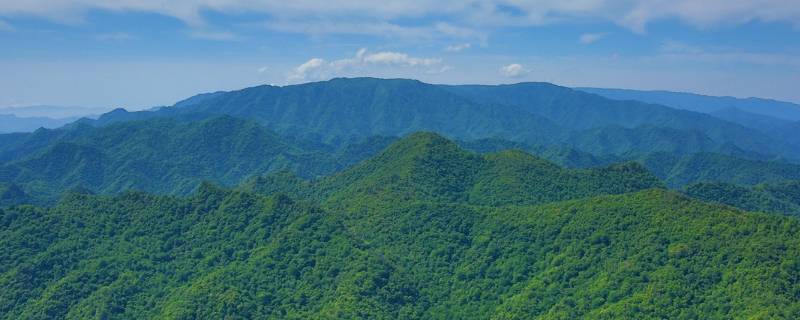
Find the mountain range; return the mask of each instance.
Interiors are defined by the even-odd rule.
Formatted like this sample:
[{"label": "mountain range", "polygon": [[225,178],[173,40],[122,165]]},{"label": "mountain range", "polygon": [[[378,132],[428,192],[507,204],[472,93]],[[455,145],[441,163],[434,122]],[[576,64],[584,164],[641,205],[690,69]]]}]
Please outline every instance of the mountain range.
[{"label": "mountain range", "polygon": [[795,318],[800,315],[798,283],[800,244],[797,239],[800,223],[795,217],[739,211],[727,206],[710,204],[664,189],[662,183],[638,164],[625,164],[599,169],[564,169],[520,151],[474,154],[435,133],[415,133],[396,141],[370,159],[338,173],[307,181],[284,171],[254,178],[232,190],[205,183],[185,197],[161,196],[131,191],[109,196],[71,190],[53,207],[12,206],[0,212],[0,319],[62,318],[159,319],[217,318],[480,319],[581,318],[604,319],[631,318]]},{"label": "mountain range", "polygon": [[[485,153],[517,148],[563,166],[578,168],[603,167],[627,161],[637,161],[670,187],[678,189],[697,182],[717,182],[750,185],[800,180],[800,166],[794,163],[800,152],[791,134],[779,137],[713,115],[635,101],[620,101],[542,82],[494,86],[444,86],[403,79],[343,78],[286,87],[262,86],[235,91],[203,94],[178,102],[174,106],[134,112],[117,109],[93,119],[86,118],[58,129],[40,129],[34,132],[0,135],[0,182],[24,190],[27,202],[54,203],[63,192],[77,187],[106,195],[130,189],[166,194],[187,195],[203,180],[231,187],[252,177],[288,169],[305,180],[334,173],[373,156],[397,138],[418,131],[437,132],[471,150]],[[743,117],[756,122],[764,119]]]},{"label": "mountain range", "polygon": [[699,112],[642,101],[618,100],[546,83],[448,86],[401,79],[354,78],[281,87],[265,86],[196,95],[169,107],[132,112],[117,108],[94,119],[84,118],[57,128],[0,134],[0,248],[0,319],[699,319],[800,319],[800,158],[791,120],[735,109]]}]

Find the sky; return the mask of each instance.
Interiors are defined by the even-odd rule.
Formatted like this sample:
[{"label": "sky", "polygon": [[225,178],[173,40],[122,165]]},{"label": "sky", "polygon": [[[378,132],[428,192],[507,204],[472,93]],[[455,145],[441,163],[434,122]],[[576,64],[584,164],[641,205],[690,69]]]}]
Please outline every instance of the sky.
[{"label": "sky", "polygon": [[344,77],[368,76],[388,78],[411,78],[433,83],[462,84],[489,84],[544,81],[562,85],[678,91],[741,97],[757,96],[800,103],[800,0],[489,0],[387,1],[343,0],[116,0],[0,0],[0,106],[55,105],[138,109],[172,104],[197,93],[236,89],[263,84],[286,85]]}]

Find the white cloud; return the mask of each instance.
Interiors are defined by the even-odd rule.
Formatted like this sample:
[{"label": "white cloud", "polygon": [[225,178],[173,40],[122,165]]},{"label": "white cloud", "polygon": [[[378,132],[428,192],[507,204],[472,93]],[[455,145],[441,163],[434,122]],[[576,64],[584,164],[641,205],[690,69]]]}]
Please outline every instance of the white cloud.
[{"label": "white cloud", "polygon": [[[441,35],[461,38],[478,36],[489,27],[516,26],[531,26],[589,18],[610,21],[639,32],[644,32],[648,23],[659,20],[675,19],[700,28],[722,25],[744,24],[755,21],[768,22],[784,22],[800,27],[800,1],[792,0],[580,0],[540,1],[508,0],[411,0],[403,1],[315,0],[284,1],[274,0],[180,0],[30,0],[25,1],[0,1],[0,16],[32,15],[67,23],[81,21],[90,10],[151,12],[177,18],[194,27],[203,27],[206,22],[201,12],[242,13],[259,13],[273,17],[280,17],[280,21],[271,21],[274,28],[321,34],[333,33],[382,34],[389,32],[421,35],[432,30]],[[427,18],[440,22],[427,25],[403,25],[392,22],[403,18]],[[370,24],[374,29],[361,27]],[[368,21],[360,24],[351,21]]]},{"label": "white cloud", "polygon": [[198,39],[210,40],[219,41],[240,41],[243,39],[238,35],[232,32],[218,31],[208,31],[194,30],[189,33],[190,37]]},{"label": "white cloud", "polygon": [[362,55],[363,62],[370,64],[401,65],[413,67],[420,66],[430,66],[441,63],[441,59],[425,58],[420,58],[410,57],[408,54],[396,52],[378,52],[378,53]]},{"label": "white cloud", "polygon": [[257,73],[261,74],[266,73],[269,69],[268,67],[264,66],[262,67],[261,67],[256,70],[257,72]]},{"label": "white cloud", "polygon": [[471,44],[469,43],[463,43],[459,44],[455,44],[447,46],[444,50],[448,52],[458,52],[462,51],[471,47]]},{"label": "white cloud", "polygon": [[519,78],[524,76],[530,73],[530,70],[525,68],[522,64],[513,63],[515,64],[510,64],[505,66],[500,69],[500,72],[503,76],[511,78]]},{"label": "white cloud", "polygon": [[579,42],[582,44],[590,44],[598,41],[604,38],[609,34],[607,33],[585,33],[587,34],[582,34],[579,38]]},{"label": "white cloud", "polygon": [[306,80],[310,78],[319,78],[321,75],[320,71],[324,68],[326,64],[325,60],[318,58],[313,58],[295,68],[289,75],[287,80],[292,81],[301,81]]},{"label": "white cloud", "polygon": [[442,60],[438,58],[424,58],[411,56],[406,53],[386,51],[371,53],[365,48],[360,48],[352,58],[347,58],[335,60],[329,62],[320,58],[314,58],[309,60],[293,69],[287,77],[287,81],[292,82],[297,82],[309,80],[320,80],[339,75],[351,73],[362,75],[370,72],[372,67],[382,67],[414,69],[418,69],[428,74],[436,74],[448,71],[452,68],[442,64]]}]

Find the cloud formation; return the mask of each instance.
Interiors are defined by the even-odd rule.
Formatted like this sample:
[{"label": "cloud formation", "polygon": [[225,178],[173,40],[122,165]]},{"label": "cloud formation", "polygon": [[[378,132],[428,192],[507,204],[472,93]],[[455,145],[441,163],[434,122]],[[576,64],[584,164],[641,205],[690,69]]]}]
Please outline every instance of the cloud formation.
[{"label": "cloud formation", "polygon": [[608,35],[607,33],[587,33],[580,36],[578,41],[582,44],[589,44],[594,43],[600,40]]},{"label": "cloud formation", "polygon": [[471,44],[469,43],[463,43],[459,44],[456,44],[445,47],[445,51],[450,52],[458,52],[462,51],[471,47]]},{"label": "cloud formation", "polygon": [[446,72],[451,67],[442,65],[442,60],[438,58],[426,58],[414,57],[402,52],[396,52],[386,51],[371,53],[365,48],[362,48],[351,58],[340,59],[329,62],[320,58],[313,58],[294,68],[287,77],[287,82],[299,82],[311,80],[320,80],[350,72],[363,73],[369,73],[368,67],[385,67],[414,68],[430,74]]},{"label": "cloud formation", "polygon": [[[229,14],[258,13],[281,19],[268,22],[273,28],[311,33],[343,32],[350,33],[379,32],[417,33],[426,30],[453,37],[474,36],[487,27],[520,26],[532,26],[578,19],[602,19],[627,27],[637,32],[644,32],[648,23],[659,20],[675,19],[700,28],[721,25],[743,24],[755,21],[768,22],[783,22],[800,26],[800,1],[792,0],[565,0],[539,1],[503,0],[414,0],[385,2],[379,1],[345,0],[254,1],[250,0],[119,0],[115,1],[97,0],[29,0],[25,1],[0,1],[0,16],[37,16],[67,23],[79,21],[91,10],[150,12],[177,18],[192,26],[202,26],[206,24],[202,13],[210,11]],[[402,24],[395,22],[405,18],[427,18],[435,21],[424,25]],[[364,21],[377,29],[360,28],[351,21]],[[333,28],[322,28],[326,25]]]},{"label": "cloud formation", "polygon": [[504,66],[500,69],[500,73],[504,76],[510,78],[519,78],[524,76],[530,73],[530,70],[525,68],[523,65],[515,63]]},{"label": "cloud formation", "polygon": [[200,39],[218,41],[239,41],[243,39],[237,34],[231,32],[221,31],[210,31],[194,30],[189,33],[189,36],[193,38]]}]

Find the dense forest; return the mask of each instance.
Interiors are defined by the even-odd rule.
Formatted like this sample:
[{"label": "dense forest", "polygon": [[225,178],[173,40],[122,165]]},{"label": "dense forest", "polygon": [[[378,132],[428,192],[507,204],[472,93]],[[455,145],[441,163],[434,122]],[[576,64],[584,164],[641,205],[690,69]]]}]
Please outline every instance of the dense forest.
[{"label": "dense forest", "polygon": [[11,206],[0,211],[0,243],[5,249],[0,257],[0,313],[5,318],[129,318],[265,318],[288,319],[325,318],[485,318],[504,319],[553,318],[795,318],[800,316],[800,261],[799,220],[779,215],[741,212],[725,206],[707,204],[662,188],[660,181],[638,165],[620,165],[602,169],[565,169],[521,152],[502,152],[484,155],[468,152],[436,134],[415,134],[396,142],[373,158],[343,172],[308,182],[287,172],[253,179],[233,190],[206,183],[187,197],[178,197],[129,192],[108,196],[69,191],[54,207]]},{"label": "dense forest", "polygon": [[56,128],[0,135],[0,256],[0,319],[717,319],[800,319],[800,150],[793,138],[776,132],[778,121],[790,129],[793,121],[720,108],[707,112],[630,100],[618,100],[544,83],[491,86],[443,86],[411,80],[356,78],[281,87],[267,86],[197,95],[169,107],[137,112],[118,110]]}]

